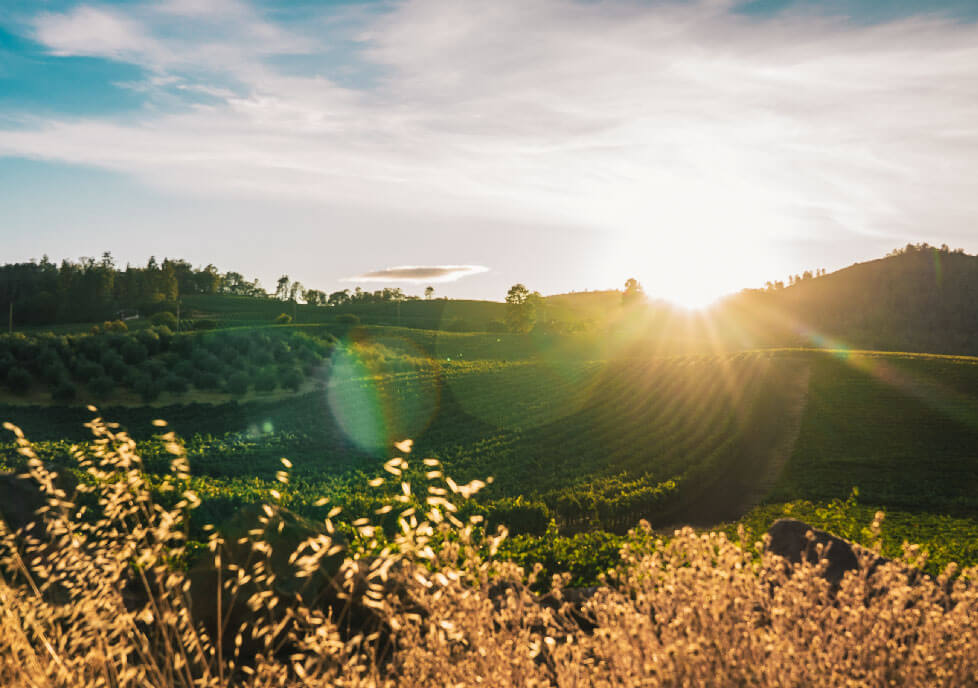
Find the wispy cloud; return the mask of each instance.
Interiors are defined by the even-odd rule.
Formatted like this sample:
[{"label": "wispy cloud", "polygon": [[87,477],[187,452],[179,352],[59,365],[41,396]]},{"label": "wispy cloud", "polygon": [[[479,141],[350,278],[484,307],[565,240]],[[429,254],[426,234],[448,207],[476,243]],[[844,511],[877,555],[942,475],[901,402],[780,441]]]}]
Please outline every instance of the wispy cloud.
[{"label": "wispy cloud", "polygon": [[[200,5],[174,0],[163,10],[152,5],[90,6],[37,18],[35,36],[57,54],[101,55],[144,65],[154,77],[177,77],[188,97],[206,91],[215,101],[168,112],[147,111],[136,120],[58,118],[0,131],[0,154],[87,164],[130,173],[150,183],[194,193],[296,198],[324,203],[570,224],[625,237],[622,245],[672,257],[687,247],[709,247],[727,261],[774,237],[892,236],[894,244],[938,234],[950,242],[974,237],[973,207],[978,175],[978,26],[926,15],[866,26],[827,16],[786,14],[764,19],[735,14],[732,2],[596,2],[499,0],[489,3],[407,0],[363,19],[346,35],[317,38],[332,19],[328,14],[305,26],[277,24],[247,5],[231,2],[228,22],[203,12],[189,34],[171,30],[177,14]],[[353,40],[379,76],[369,88],[341,86],[323,52],[331,40]],[[300,52],[312,58],[302,71],[278,69],[269,56]]]},{"label": "wispy cloud", "polygon": [[121,12],[90,6],[80,6],[64,13],[42,13],[34,19],[35,34],[34,38],[48,47],[53,54],[63,56],[102,57],[132,61],[143,59],[148,55],[160,52],[163,48],[146,33],[141,25]]},{"label": "wispy cloud", "polygon": [[364,273],[360,275],[344,279],[347,282],[401,282],[420,283],[424,282],[439,283],[452,282],[471,275],[487,272],[489,268],[476,265],[441,265],[439,266],[399,266]]}]

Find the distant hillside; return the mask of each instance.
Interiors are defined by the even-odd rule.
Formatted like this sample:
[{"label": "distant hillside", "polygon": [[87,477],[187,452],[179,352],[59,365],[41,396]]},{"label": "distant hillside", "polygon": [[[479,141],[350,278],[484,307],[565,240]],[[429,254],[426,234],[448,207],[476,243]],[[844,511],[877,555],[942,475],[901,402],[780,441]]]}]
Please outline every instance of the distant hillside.
[{"label": "distant hillside", "polygon": [[978,256],[920,245],[910,246],[884,258],[854,265],[824,276],[799,281],[787,288],[743,293],[727,300],[714,310],[717,320],[738,324],[739,334],[728,328],[728,336],[745,345],[849,346],[853,348],[963,354],[978,354]]}]

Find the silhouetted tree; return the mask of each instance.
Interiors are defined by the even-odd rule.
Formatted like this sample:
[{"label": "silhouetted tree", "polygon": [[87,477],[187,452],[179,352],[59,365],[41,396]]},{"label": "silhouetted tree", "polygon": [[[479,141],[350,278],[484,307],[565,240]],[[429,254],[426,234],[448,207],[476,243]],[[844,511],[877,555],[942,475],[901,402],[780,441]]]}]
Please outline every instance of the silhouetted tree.
[{"label": "silhouetted tree", "polygon": [[343,290],[334,292],[329,295],[328,304],[333,307],[343,305],[350,301],[350,297],[349,290]]},{"label": "silhouetted tree", "polygon": [[523,283],[517,283],[510,288],[505,299],[507,304],[506,321],[510,330],[514,332],[528,332],[533,326],[536,320],[536,299],[531,299],[531,294]]},{"label": "silhouetted tree", "polygon": [[290,279],[287,275],[283,275],[278,280],[275,295],[276,298],[283,301],[289,300]]},{"label": "silhouetted tree", "polygon": [[622,296],[622,301],[623,305],[628,306],[642,301],[645,297],[644,289],[640,283],[634,278],[629,278],[625,283],[625,287]]},{"label": "silhouetted tree", "polygon": [[295,302],[300,295],[304,293],[304,286],[298,281],[296,281],[291,283],[288,290],[288,300]]}]

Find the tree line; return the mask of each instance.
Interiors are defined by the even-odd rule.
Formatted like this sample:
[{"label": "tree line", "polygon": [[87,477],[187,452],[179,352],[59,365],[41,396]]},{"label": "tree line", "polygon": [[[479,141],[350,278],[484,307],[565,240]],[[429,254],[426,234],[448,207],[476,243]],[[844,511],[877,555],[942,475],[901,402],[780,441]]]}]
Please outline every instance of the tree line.
[{"label": "tree line", "polygon": [[[300,299],[313,306],[340,306],[348,304],[413,301],[420,297],[407,295],[399,288],[385,288],[370,293],[358,287],[327,294],[320,290],[310,289],[284,275],[278,281],[275,291],[270,295],[257,279],[249,279],[234,271],[221,272],[216,266],[195,267],[186,260],[165,258],[161,262],[152,256],[144,266],[118,265],[109,251],[99,258],[83,257],[75,261],[66,259],[56,264],[45,255],[41,260],[0,265],[0,305],[13,322],[32,325],[102,321],[138,314],[148,316],[161,311],[174,311],[181,296],[203,294],[222,294],[296,302]],[[425,290],[426,299],[434,294],[433,286]]]}]

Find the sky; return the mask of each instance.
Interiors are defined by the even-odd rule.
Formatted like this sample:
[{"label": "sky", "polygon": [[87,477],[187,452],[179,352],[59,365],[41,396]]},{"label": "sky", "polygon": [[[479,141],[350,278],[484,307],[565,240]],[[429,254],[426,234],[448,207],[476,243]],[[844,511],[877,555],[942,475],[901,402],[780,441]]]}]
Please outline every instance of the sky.
[{"label": "sky", "polygon": [[501,300],[516,281],[545,294],[621,287],[628,277],[638,278],[650,295],[692,305],[808,269],[834,270],[920,240],[978,253],[978,0],[703,0],[692,2],[621,0],[433,0],[323,1],[169,0],[110,2],[3,0],[0,9],[0,262],[97,256],[110,250],[120,264],[170,256],[259,278],[268,289],[282,273],[320,290],[397,286],[417,295],[430,283],[441,296]]}]

